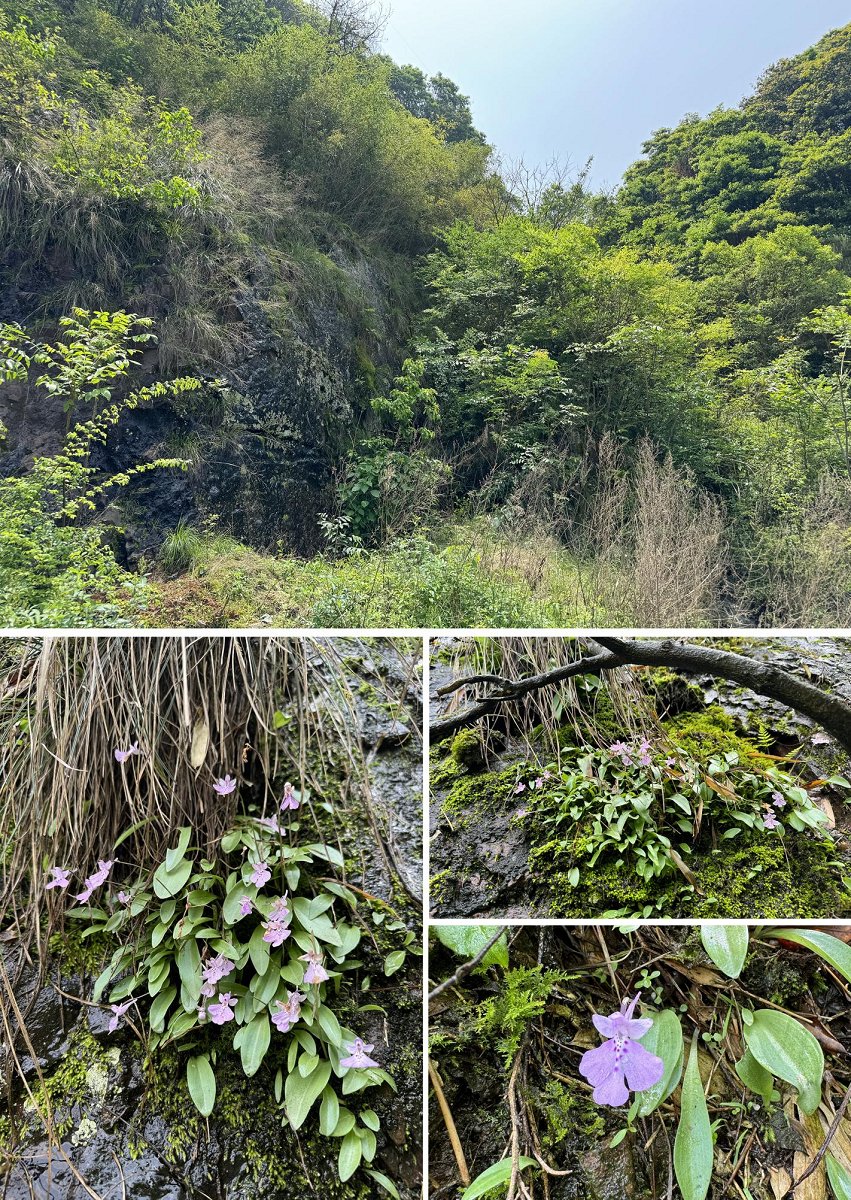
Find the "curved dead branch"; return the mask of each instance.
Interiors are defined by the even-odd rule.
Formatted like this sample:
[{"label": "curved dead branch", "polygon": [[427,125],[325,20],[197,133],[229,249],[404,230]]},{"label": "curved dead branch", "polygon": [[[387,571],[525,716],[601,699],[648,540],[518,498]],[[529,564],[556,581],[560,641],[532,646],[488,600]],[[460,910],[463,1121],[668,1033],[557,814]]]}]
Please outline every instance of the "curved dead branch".
[{"label": "curved dead branch", "polygon": [[[531,692],[554,685],[579,674],[601,674],[627,665],[663,666],[689,674],[709,674],[729,680],[767,697],[777,700],[814,721],[835,738],[845,751],[851,754],[851,704],[780,668],[722,649],[669,639],[626,639],[614,637],[589,639],[589,646],[596,651],[562,667],[514,681],[500,681],[498,690],[455,714],[435,721],[430,725],[430,739],[433,744],[451,736],[460,729],[471,725]],[[478,680],[474,676],[455,681],[444,693]]]}]

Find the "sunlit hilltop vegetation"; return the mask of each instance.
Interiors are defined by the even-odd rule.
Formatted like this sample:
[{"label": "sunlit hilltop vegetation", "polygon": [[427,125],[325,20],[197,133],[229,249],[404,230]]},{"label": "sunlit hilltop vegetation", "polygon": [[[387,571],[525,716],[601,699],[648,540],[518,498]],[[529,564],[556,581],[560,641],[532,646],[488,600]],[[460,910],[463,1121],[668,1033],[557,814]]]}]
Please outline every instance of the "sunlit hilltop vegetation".
[{"label": "sunlit hilltop vegetation", "polygon": [[452,81],[394,63],[380,51],[380,24],[366,4],[279,2],[6,3],[0,4],[0,292],[3,446],[0,509],[0,616],[6,624],[326,625],[845,624],[851,616],[851,435],[846,358],[851,339],[848,221],[851,174],[851,25],[830,33],[807,53],[769,68],[744,103],[655,132],[614,193],[596,193],[586,172],[501,164]]}]

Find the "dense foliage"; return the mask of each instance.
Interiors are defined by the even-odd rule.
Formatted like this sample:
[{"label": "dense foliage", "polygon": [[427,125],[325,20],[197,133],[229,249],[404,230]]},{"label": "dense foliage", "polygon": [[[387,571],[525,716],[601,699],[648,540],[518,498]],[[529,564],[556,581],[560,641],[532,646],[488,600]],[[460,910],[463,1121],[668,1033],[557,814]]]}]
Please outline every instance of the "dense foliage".
[{"label": "dense foliage", "polygon": [[[586,179],[516,169],[501,176],[465,98],[451,80],[394,63],[377,49],[380,22],[354,0],[316,7],[299,0],[80,0],[60,10],[46,0],[5,0],[0,6],[0,72],[8,100],[0,114],[0,271],[16,300],[5,316],[35,331],[78,307],[150,314],[160,333],[153,372],[219,373],[242,396],[245,358],[258,351],[292,364],[298,389],[312,379],[304,454],[326,457],[327,483],[306,523],[331,560],[384,553],[422,536],[445,548],[447,522],[484,519],[498,537],[538,530],[560,547],[587,576],[562,612],[543,594],[526,606],[559,624],[586,616],[643,623],[657,600],[622,582],[667,571],[675,623],[723,619],[842,624],[848,615],[851,568],[851,433],[846,362],[851,326],[847,197],[851,168],[850,26],[830,33],[809,52],[770,68],[745,103],[655,132],[614,195],[594,194]],[[239,458],[247,441],[288,444],[290,405],[304,404],[285,375],[274,428],[259,426],[250,386],[243,420],[196,431],[200,457],[222,445]],[[289,514],[269,506],[276,483],[257,480],[248,506],[273,515],[233,531],[252,544],[291,550]],[[647,486],[650,459],[670,476],[655,549]],[[212,507],[206,485],[197,509],[229,526],[228,502]],[[475,563],[480,551],[469,528],[457,538]]]}]

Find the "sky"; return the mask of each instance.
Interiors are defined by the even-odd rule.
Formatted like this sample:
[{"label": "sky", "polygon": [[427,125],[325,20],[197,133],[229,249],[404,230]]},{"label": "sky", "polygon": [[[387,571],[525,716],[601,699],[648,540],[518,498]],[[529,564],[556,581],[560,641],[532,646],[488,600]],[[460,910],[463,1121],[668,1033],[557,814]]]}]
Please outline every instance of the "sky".
[{"label": "sky", "polygon": [[641,154],[642,143],[655,129],[676,124],[687,112],[707,113],[720,104],[734,106],[751,91],[763,70],[777,59],[799,53],[830,30],[851,21],[849,0],[515,0],[389,0],[390,13],[381,47],[398,62],[415,64],[428,74],[444,73],[470,97],[475,123],[504,156],[537,165],[555,156],[579,167],[593,155],[592,181],[598,187],[616,186],[625,168]]}]

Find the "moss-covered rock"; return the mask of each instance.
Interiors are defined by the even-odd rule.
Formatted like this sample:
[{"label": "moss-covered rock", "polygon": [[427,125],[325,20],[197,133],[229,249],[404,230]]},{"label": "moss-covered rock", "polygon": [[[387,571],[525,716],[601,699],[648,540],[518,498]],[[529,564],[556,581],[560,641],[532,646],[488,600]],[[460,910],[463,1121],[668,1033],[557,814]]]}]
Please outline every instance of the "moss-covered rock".
[{"label": "moss-covered rock", "polygon": [[551,841],[534,849],[530,856],[533,884],[543,910],[553,917],[578,918],[592,914],[665,915],[670,917],[771,919],[844,916],[851,913],[851,895],[836,870],[834,844],[792,832],[783,839],[757,836],[740,845],[694,855],[687,861],[700,886],[700,894],[673,872],[650,880],[642,880],[632,869],[609,862],[582,868],[579,884],[575,887],[569,882],[568,871],[576,865],[574,853],[566,843]]},{"label": "moss-covered rock", "polygon": [[684,712],[664,722],[664,728],[667,735],[674,744],[696,759],[705,761],[711,757],[735,751],[741,763],[756,768],[764,769],[773,765],[772,759],[759,746],[769,741],[757,726],[751,734],[745,735],[737,731],[733,718],[718,705],[710,705],[700,711]]},{"label": "moss-covered rock", "polygon": [[454,737],[451,747],[451,756],[458,765],[472,771],[478,771],[483,769],[485,765],[485,757],[483,739],[481,731],[476,728],[466,728],[459,731]]}]

